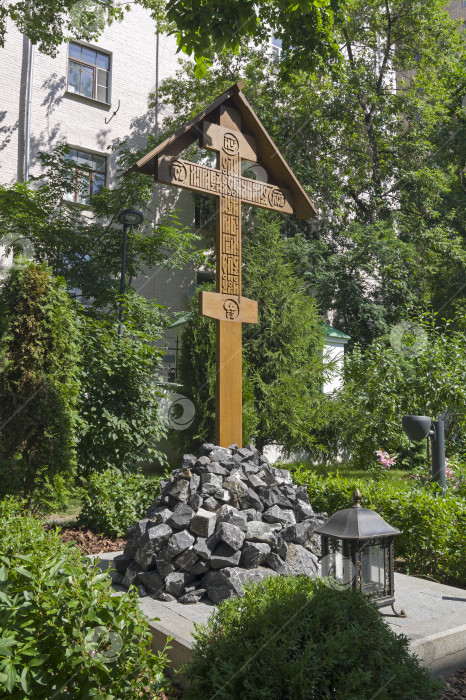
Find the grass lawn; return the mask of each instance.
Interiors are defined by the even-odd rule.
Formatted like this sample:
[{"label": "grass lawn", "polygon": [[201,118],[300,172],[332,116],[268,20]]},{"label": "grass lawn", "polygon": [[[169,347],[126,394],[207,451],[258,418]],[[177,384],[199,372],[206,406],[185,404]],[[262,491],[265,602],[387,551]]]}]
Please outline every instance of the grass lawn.
[{"label": "grass lawn", "polygon": [[75,489],[72,493],[65,507],[61,511],[44,516],[44,521],[56,521],[62,524],[74,522],[77,518],[81,510],[82,505],[80,499],[81,489]]},{"label": "grass lawn", "polygon": [[[349,463],[340,463],[332,465],[324,464],[315,464],[308,462],[297,462],[284,466],[292,469],[299,466],[304,470],[312,472],[321,477],[334,476],[338,474],[342,477],[350,479],[361,480],[367,480],[374,479],[374,475],[370,470],[356,469]],[[395,469],[390,469],[385,472],[384,482],[398,485],[399,489],[409,490],[411,482],[411,478],[408,478],[409,472],[405,470]]]}]

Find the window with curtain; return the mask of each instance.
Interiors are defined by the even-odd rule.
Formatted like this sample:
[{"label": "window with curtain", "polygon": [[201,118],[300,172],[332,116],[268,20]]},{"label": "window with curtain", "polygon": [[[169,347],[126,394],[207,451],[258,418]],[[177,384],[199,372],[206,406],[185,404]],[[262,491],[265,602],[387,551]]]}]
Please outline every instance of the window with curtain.
[{"label": "window with curtain", "polygon": [[74,149],[68,153],[67,158],[75,163],[75,184],[74,191],[65,198],[69,201],[73,201],[80,204],[85,204],[89,203],[93,196],[99,192],[106,185],[106,159],[105,157]]}]

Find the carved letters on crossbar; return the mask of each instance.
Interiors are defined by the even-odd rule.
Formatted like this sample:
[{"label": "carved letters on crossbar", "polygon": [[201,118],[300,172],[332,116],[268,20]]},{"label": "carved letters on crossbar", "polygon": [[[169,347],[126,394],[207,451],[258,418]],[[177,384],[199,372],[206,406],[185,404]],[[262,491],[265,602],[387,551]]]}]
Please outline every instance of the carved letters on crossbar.
[{"label": "carved letters on crossbar", "polygon": [[245,297],[236,297],[232,295],[225,294],[221,294],[213,292],[201,291],[199,297],[199,310],[202,315],[219,320],[224,320],[242,323],[247,323],[256,324],[258,321],[258,306],[257,301],[249,299]]},{"label": "carved letters on crossbar", "polygon": [[177,158],[162,156],[158,160],[157,180],[164,183],[213,195],[226,195],[239,198],[243,203],[289,214],[293,213],[291,193],[287,190],[274,185],[244,177],[239,174],[226,173],[204,165]]}]

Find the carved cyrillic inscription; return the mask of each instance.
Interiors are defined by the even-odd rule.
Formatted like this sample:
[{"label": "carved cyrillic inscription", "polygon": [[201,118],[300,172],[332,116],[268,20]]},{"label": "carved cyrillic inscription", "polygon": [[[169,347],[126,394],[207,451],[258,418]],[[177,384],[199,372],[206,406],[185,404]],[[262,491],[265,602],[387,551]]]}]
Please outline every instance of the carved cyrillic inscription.
[{"label": "carved cyrillic inscription", "polygon": [[[220,283],[219,293],[241,296],[241,201],[238,196],[237,189],[226,186],[220,194],[218,205],[219,231],[219,243],[217,251],[218,261],[217,272]],[[236,182],[240,173],[241,161],[238,149],[238,141],[235,142],[234,134],[225,133],[225,137],[233,137],[228,143],[229,149],[237,152],[232,154],[221,152],[219,156],[220,171],[223,179],[226,183]]]},{"label": "carved cyrillic inscription", "polygon": [[258,305],[256,301],[243,297],[202,291],[199,296],[199,312],[203,315],[217,320],[228,321],[243,323],[257,323],[258,319]]},{"label": "carved cyrillic inscription", "polygon": [[[157,180],[169,184],[218,196],[227,195],[238,198],[244,204],[253,205],[286,213],[293,213],[291,194],[286,190],[265,182],[258,181],[243,177],[237,172],[219,170],[180,159],[173,159],[163,156],[159,158]],[[228,158],[226,154],[222,153],[221,157]]]},{"label": "carved cyrillic inscription", "polygon": [[186,167],[182,161],[176,159],[170,162],[170,174],[172,179],[177,183],[182,184],[186,182],[187,178],[187,171]]},{"label": "carved cyrillic inscription", "polygon": [[237,136],[236,136],[230,132],[224,133],[222,148],[225,154],[233,156],[239,153],[239,142]]},{"label": "carved cyrillic inscription", "polygon": [[223,304],[223,308],[225,311],[225,316],[226,320],[234,320],[239,317],[240,309],[239,304],[237,300],[233,298],[226,298]]}]

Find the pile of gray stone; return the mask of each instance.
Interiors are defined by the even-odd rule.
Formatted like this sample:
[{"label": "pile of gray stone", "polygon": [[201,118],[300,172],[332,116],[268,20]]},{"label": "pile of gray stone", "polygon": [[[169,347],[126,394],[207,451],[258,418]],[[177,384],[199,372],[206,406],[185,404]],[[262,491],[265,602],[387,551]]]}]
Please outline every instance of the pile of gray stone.
[{"label": "pile of gray stone", "polygon": [[326,514],[315,514],[309,502],[306,487],[294,485],[289,471],[270,466],[269,461],[252,445],[240,449],[234,445],[227,449],[204,443],[200,457],[185,454],[181,468],[175,471],[169,480],[162,483],[160,496],[152,503],[145,518],[129,528],[124,553],[114,559],[116,571],[114,581],[126,586],[137,585],[140,596],[150,595],[165,601],[177,599],[183,603],[194,603],[206,596],[215,603],[242,594],[244,584],[249,581],[259,581],[269,576],[303,574],[310,576],[318,574],[319,539],[313,532],[326,518]]}]

